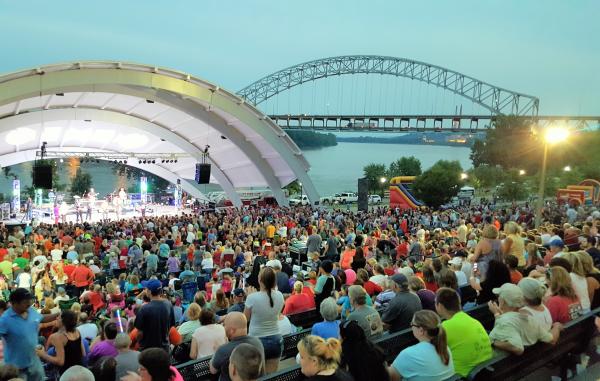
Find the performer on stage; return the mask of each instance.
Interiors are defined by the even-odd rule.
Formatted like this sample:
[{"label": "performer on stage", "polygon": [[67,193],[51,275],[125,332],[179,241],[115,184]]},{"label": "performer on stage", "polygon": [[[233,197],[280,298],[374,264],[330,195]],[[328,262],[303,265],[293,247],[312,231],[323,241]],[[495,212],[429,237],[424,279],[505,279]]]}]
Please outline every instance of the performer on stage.
[{"label": "performer on stage", "polygon": [[62,221],[62,223],[66,223],[66,219],[68,211],[68,207],[67,203],[63,201],[60,206],[60,208],[59,210]]},{"label": "performer on stage", "polygon": [[54,224],[57,225],[59,221],[60,212],[58,204],[55,201],[54,204],[53,210],[54,216]]},{"label": "performer on stage", "polygon": [[121,205],[124,206],[126,205],[127,195],[126,190],[125,192],[124,188],[120,188],[119,193],[119,197]]},{"label": "performer on stage", "polygon": [[76,216],[76,223],[80,223],[80,219],[82,223],[83,221],[82,210],[82,206],[81,208],[79,197],[78,197],[76,198],[75,199],[75,204],[74,204]]}]

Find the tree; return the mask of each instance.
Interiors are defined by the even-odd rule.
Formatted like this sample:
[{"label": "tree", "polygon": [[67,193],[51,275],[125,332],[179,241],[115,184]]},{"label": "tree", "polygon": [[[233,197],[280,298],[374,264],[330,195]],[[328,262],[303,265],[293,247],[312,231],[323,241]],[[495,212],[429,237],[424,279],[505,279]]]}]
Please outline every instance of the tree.
[{"label": "tree", "polygon": [[529,193],[524,181],[522,177],[517,170],[510,170],[507,174],[504,182],[498,190],[498,197],[505,201],[516,201],[525,199]]},{"label": "tree", "polygon": [[412,190],[416,197],[432,208],[436,208],[450,201],[458,192],[463,183],[461,179],[462,168],[458,161],[452,161],[440,160],[422,174],[416,178],[412,186]]},{"label": "tree", "polygon": [[371,163],[363,167],[364,177],[368,179],[369,185],[369,193],[372,190],[380,190],[382,191],[387,183],[382,183],[380,179],[386,177],[386,168],[384,164]]},{"label": "tree", "polygon": [[418,176],[422,173],[420,160],[413,156],[408,157],[403,157],[393,162],[389,166],[388,173],[388,177],[391,178],[398,176]]},{"label": "tree", "polygon": [[498,165],[505,169],[525,169],[528,173],[532,173],[539,169],[543,152],[543,142],[532,133],[532,128],[531,121],[526,118],[511,116],[502,116],[495,120],[494,128],[487,130],[484,142],[479,140],[472,145],[470,157],[475,167],[485,164],[492,166]]},{"label": "tree", "polygon": [[88,192],[92,185],[92,179],[90,174],[81,170],[81,168],[78,168],[75,176],[72,180],[71,187],[71,194],[76,195],[83,196],[84,193]]},{"label": "tree", "polygon": [[506,175],[505,171],[500,167],[485,164],[478,166],[469,171],[471,182],[478,185],[478,187],[484,188],[488,188],[493,187],[503,182],[504,182]]}]

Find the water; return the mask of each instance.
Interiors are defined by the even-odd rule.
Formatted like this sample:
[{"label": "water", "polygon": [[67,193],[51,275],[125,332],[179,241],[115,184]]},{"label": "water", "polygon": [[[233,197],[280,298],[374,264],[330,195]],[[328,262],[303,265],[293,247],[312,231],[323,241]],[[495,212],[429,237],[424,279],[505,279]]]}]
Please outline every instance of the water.
[{"label": "water", "polygon": [[363,177],[363,167],[370,163],[375,163],[388,165],[403,156],[414,156],[421,161],[422,170],[427,169],[439,160],[458,160],[464,169],[472,168],[472,164],[469,158],[471,148],[465,147],[433,146],[427,145],[366,144],[360,143],[338,143],[337,146],[314,150],[304,151],[304,155],[312,167],[309,174],[314,184],[321,196],[343,191],[357,191],[357,178]]},{"label": "water", "polygon": [[[421,162],[423,171],[440,159],[451,160],[458,160],[464,169],[471,168],[471,162],[469,158],[470,148],[464,147],[431,146],[427,145],[366,144],[358,143],[338,143],[337,146],[314,150],[305,150],[304,155],[312,167],[309,174],[314,184],[321,196],[328,195],[342,191],[357,191],[357,178],[363,177],[363,167],[370,163],[381,163],[387,165],[403,156],[416,156]],[[83,169],[92,174],[93,186],[101,197],[121,186],[126,187],[135,183],[135,179],[127,181],[116,176],[110,166],[104,164],[83,164]],[[20,177],[22,189],[31,184],[31,163],[24,163],[11,168]],[[70,180],[77,169],[66,162],[60,165],[59,173],[62,183],[70,184]],[[9,195],[12,188],[12,178],[6,178],[0,172],[0,192]],[[208,191],[215,190],[202,186],[201,191]]]}]

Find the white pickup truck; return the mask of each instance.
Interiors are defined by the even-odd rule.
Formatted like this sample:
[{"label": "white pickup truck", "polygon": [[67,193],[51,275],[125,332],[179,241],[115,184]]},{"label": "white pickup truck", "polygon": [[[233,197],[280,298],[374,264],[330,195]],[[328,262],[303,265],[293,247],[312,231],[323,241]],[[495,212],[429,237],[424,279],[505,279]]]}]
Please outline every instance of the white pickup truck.
[{"label": "white pickup truck", "polygon": [[356,193],[350,192],[341,192],[337,198],[336,196],[336,201],[341,204],[354,203],[358,202],[358,197]]},{"label": "white pickup truck", "polygon": [[340,193],[336,193],[336,194],[328,196],[321,197],[320,200],[320,204],[325,205],[330,205],[338,202],[338,200],[341,195]]},{"label": "white pickup truck", "polygon": [[289,201],[289,205],[292,206],[296,206],[300,205],[304,206],[306,205],[310,205],[310,201],[307,195],[295,195],[290,197]]}]

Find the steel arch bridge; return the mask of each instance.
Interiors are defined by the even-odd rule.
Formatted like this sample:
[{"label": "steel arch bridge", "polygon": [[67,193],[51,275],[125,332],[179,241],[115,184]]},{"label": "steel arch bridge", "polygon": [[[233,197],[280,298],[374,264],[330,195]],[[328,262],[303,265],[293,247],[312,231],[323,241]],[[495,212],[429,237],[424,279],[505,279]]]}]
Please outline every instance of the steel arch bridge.
[{"label": "steel arch bridge", "polygon": [[403,58],[369,55],[353,55],[333,57],[315,60],[289,67],[264,77],[240,90],[237,94],[252,104],[257,105],[276,95],[293,87],[312,81],[333,76],[356,74],[382,74],[408,78],[427,83],[450,91],[484,107],[494,114],[501,115],[505,114],[537,116],[540,100],[536,97],[498,87],[466,75],[435,65]]}]

